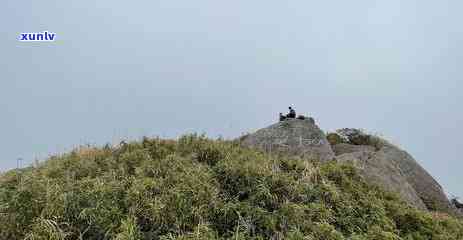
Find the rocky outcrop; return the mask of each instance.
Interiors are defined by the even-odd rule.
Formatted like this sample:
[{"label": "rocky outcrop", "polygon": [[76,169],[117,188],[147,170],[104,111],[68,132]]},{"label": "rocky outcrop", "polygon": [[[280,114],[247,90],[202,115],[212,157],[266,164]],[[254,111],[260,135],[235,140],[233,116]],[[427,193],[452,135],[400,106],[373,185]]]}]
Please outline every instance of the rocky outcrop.
[{"label": "rocky outcrop", "polygon": [[401,197],[401,198],[419,209],[426,210],[427,208],[413,187],[409,183],[406,177],[402,174],[400,169],[396,166],[394,162],[390,161],[383,151],[376,151],[374,147],[363,145],[352,145],[343,143],[333,146],[337,161],[342,162],[351,162],[358,168],[361,175],[364,176],[366,181],[382,186],[386,190],[398,193]]},{"label": "rocky outcrop", "polygon": [[411,155],[381,138],[366,134],[356,129],[342,129],[328,135],[329,142],[324,134],[315,123],[312,118],[303,119],[287,119],[242,137],[240,141],[243,145],[258,148],[270,153],[281,152],[306,158],[323,161],[327,161],[335,159],[340,162],[351,162],[358,168],[360,173],[369,182],[382,186],[384,189],[398,193],[401,198],[413,206],[420,209],[445,212],[454,214],[458,212],[447,198],[442,188],[436,180],[422,167],[417,162]]},{"label": "rocky outcrop", "polygon": [[456,198],[453,198],[451,201],[451,203],[456,212],[461,216],[463,216],[463,203],[459,202]]},{"label": "rocky outcrop", "polygon": [[386,158],[395,163],[397,167],[401,170],[401,173],[406,177],[408,181],[413,187],[428,209],[449,212],[452,210],[448,199],[439,183],[422,167],[421,167],[411,155],[395,146],[388,144],[380,150]]},{"label": "rocky outcrop", "polygon": [[338,161],[351,161],[357,164],[361,165],[361,171],[366,178],[377,183],[387,189],[392,190],[400,194],[402,198],[414,206],[421,208],[425,207],[426,209],[453,213],[454,211],[442,188],[436,180],[422,167],[417,162],[411,155],[397,147],[378,137],[362,133],[360,130],[352,129],[343,129],[337,131],[343,141],[332,146],[337,156]]},{"label": "rocky outcrop", "polygon": [[312,118],[307,118],[303,120],[299,119],[288,119],[259,130],[254,133],[246,135],[241,138],[241,143],[246,146],[255,147],[268,152],[282,152],[303,157],[309,159],[318,159],[322,161],[332,160],[335,156],[326,138],[325,134],[321,131]]}]

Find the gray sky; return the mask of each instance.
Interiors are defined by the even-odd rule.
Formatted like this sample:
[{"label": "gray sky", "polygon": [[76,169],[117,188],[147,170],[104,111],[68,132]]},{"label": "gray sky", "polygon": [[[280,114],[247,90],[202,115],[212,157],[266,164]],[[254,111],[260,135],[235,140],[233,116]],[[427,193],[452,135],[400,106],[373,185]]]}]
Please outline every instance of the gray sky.
[{"label": "gray sky", "polygon": [[[219,1],[207,0],[185,1],[168,0],[148,1],[82,0],[78,1],[24,0],[7,0],[0,3],[0,138],[0,170],[16,167],[16,158],[23,157],[28,164],[35,158],[44,159],[50,154],[71,150],[75,146],[88,143],[101,145],[128,137],[152,136],[173,137],[189,132],[203,132],[212,137],[222,136],[231,137],[266,126],[276,121],[277,113],[286,110],[288,105],[294,105],[299,112],[314,116],[322,129],[329,130],[345,127],[356,127],[382,134],[411,153],[450,193],[463,197],[462,176],[463,163],[458,153],[463,147],[461,139],[463,115],[460,105],[463,99],[463,28],[462,1],[389,0],[385,1]],[[38,32],[46,30],[57,33],[57,41],[52,43],[27,43],[17,41],[20,32]]]}]

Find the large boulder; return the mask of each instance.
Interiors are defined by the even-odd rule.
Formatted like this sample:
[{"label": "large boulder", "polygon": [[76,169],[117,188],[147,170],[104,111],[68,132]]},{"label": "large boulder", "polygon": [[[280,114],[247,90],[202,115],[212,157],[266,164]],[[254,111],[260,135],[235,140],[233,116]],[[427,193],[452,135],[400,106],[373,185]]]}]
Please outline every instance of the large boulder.
[{"label": "large boulder", "polygon": [[424,207],[429,210],[440,211],[451,213],[455,212],[439,183],[422,167],[418,163],[412,156],[398,147],[378,137],[365,134],[362,131],[354,129],[342,129],[337,131],[343,141],[344,142],[332,145],[338,161],[351,161],[361,166],[361,171],[366,178],[377,183],[387,189],[392,190],[400,194],[402,198],[414,206],[420,208]]},{"label": "large boulder", "polygon": [[297,155],[309,159],[315,159],[323,161],[333,160],[335,156],[327,140],[325,135],[315,123],[311,117],[303,120],[299,119],[289,119],[279,122],[250,134],[246,135],[241,138],[241,143],[246,146],[258,148],[267,152],[282,152],[293,155]]},{"label": "large boulder", "polygon": [[448,212],[452,212],[452,208],[448,199],[442,188],[438,182],[422,167],[418,163],[411,155],[395,146],[387,144],[381,149],[381,153],[388,159],[396,164],[408,181],[413,187],[429,210],[434,210]]},{"label": "large boulder", "polygon": [[336,155],[337,162],[352,162],[358,169],[360,174],[365,177],[365,181],[382,186],[386,190],[398,193],[401,198],[410,204],[422,210],[426,210],[427,208],[413,187],[409,183],[406,177],[402,173],[400,169],[393,162],[388,159],[387,155],[380,151],[376,151],[374,147],[363,145],[353,145],[343,143],[332,146]]}]

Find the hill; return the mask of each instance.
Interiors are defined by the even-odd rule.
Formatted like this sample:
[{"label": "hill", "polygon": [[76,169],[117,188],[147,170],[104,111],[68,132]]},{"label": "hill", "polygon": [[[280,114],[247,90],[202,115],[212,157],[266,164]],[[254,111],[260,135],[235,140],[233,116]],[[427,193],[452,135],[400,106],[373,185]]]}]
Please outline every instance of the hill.
[{"label": "hill", "polygon": [[330,160],[334,160],[338,162],[348,162],[353,164],[367,181],[380,185],[385,189],[398,193],[403,200],[420,209],[444,212],[451,214],[459,214],[456,208],[452,206],[439,183],[422,167],[418,163],[410,154],[385,140],[379,137],[367,134],[357,129],[340,129],[326,136],[319,128],[313,119],[308,118],[305,120],[291,119],[273,124],[241,138],[243,144],[250,147],[257,148],[269,153],[284,153],[291,156],[297,155],[303,158],[324,162]]},{"label": "hill", "polygon": [[463,222],[447,214],[420,210],[408,204],[399,196],[365,180],[353,164],[346,162],[308,160],[296,155],[272,154],[243,146],[239,141],[212,140],[196,135],[186,135],[177,140],[145,139],[115,147],[108,145],[102,148],[90,147],[77,149],[67,154],[52,157],[38,166],[8,172],[0,176],[0,239],[312,239],[335,240],[350,239],[354,240],[371,239],[375,240],[436,239],[463,240]]}]

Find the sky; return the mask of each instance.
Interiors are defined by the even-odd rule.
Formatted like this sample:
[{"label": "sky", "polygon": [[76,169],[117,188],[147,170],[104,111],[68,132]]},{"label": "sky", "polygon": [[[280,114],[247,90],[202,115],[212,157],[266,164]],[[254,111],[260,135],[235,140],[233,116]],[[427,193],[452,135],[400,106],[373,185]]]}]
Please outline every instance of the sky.
[{"label": "sky", "polygon": [[[0,171],[17,167],[17,158],[23,158],[23,166],[86,144],[97,145],[150,136],[173,138],[186,133],[204,133],[211,137],[233,138],[277,122],[278,113],[286,111],[289,105],[295,106],[296,112],[314,117],[321,128],[328,131],[346,127],[361,128],[384,137],[406,150],[439,181],[447,193],[463,197],[462,176],[463,163],[459,154],[462,148],[463,116],[461,105],[463,101],[463,28],[462,1],[393,0],[383,1],[366,0],[352,1],[222,1],[204,0],[188,1],[166,0],[135,1],[101,0],[60,1],[56,0],[8,0],[0,2]],[[20,32],[55,32],[57,40],[53,42],[19,42]]]}]

